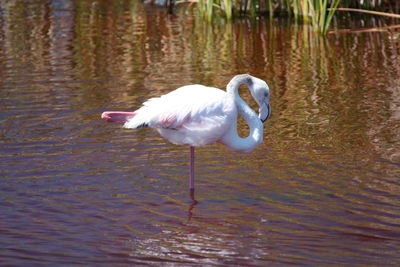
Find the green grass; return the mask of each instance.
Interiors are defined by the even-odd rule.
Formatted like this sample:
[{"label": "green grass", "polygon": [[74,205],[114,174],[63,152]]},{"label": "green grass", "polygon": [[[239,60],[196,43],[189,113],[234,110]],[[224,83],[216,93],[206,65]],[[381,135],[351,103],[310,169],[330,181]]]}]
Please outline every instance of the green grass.
[{"label": "green grass", "polygon": [[[377,4],[373,5],[370,3],[377,1],[359,0],[191,0],[197,2],[199,14],[208,21],[211,22],[215,16],[225,17],[229,21],[236,17],[246,15],[254,17],[261,15],[268,15],[271,19],[278,13],[284,13],[294,17],[295,23],[310,24],[314,32],[318,32],[322,34],[326,34],[329,28],[335,13],[340,7],[373,8],[377,9],[382,8]],[[361,12],[365,9],[359,9]]]},{"label": "green grass", "polygon": [[269,14],[269,18],[273,18],[275,12],[285,12],[291,15],[293,14],[296,21],[300,21],[304,23],[311,23],[314,30],[322,33],[326,33],[336,8],[341,1],[342,0],[197,0],[199,13],[208,21],[211,21],[215,15],[219,15],[223,16],[228,20],[234,19],[232,17],[243,15],[243,13],[254,17],[265,13]]}]

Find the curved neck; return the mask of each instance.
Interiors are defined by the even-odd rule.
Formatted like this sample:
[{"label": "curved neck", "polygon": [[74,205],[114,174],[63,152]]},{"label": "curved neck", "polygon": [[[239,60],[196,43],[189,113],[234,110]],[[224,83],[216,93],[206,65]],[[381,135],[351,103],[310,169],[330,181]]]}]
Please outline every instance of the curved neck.
[{"label": "curved neck", "polygon": [[252,76],[243,74],[245,75],[237,75],[231,80],[227,86],[227,93],[233,97],[235,103],[239,113],[243,117],[250,128],[250,132],[247,137],[243,138],[238,135],[237,128],[237,118],[235,119],[226,135],[220,140],[231,149],[237,151],[248,152],[252,150],[262,142],[263,136],[263,125],[261,121],[256,114],[239,95],[238,92],[239,87],[242,83],[248,85],[249,89],[252,90]]}]

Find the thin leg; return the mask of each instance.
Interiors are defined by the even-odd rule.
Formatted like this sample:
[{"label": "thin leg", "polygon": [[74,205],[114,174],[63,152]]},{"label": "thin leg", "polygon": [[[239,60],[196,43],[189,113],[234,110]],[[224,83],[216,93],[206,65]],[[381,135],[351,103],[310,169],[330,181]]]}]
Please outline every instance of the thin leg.
[{"label": "thin leg", "polygon": [[194,163],[195,155],[194,157],[195,151],[195,147],[191,146],[190,149],[190,184],[189,182],[190,196],[193,201],[194,199]]}]

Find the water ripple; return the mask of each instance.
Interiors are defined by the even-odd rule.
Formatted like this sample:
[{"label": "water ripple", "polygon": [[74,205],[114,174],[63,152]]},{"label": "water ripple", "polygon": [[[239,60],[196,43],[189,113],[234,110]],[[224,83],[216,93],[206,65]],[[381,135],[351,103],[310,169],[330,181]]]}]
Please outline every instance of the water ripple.
[{"label": "water ripple", "polygon": [[[336,266],[399,265],[400,227],[400,175],[398,159],[398,66],[395,41],[382,34],[333,35],[323,39],[312,34],[305,26],[291,27],[288,21],[238,20],[231,24],[204,24],[187,9],[178,9],[177,16],[166,16],[163,9],[149,8],[137,2],[112,1],[106,5],[96,1],[31,1],[28,9],[17,3],[1,3],[0,60],[0,143],[0,262],[4,265],[236,265],[242,266],[297,265]],[[231,77],[242,72],[251,73],[266,80],[271,86],[273,114],[266,124],[264,143],[250,154],[235,153],[218,144],[196,149],[196,203],[189,200],[189,148],[169,144],[154,131],[147,129],[129,131],[116,124],[104,124],[99,116],[105,109],[131,110],[150,97],[157,96],[184,84],[201,83],[224,88]],[[247,126],[240,120],[241,134],[246,135]],[[243,93],[243,98],[250,101],[251,95]]]}]

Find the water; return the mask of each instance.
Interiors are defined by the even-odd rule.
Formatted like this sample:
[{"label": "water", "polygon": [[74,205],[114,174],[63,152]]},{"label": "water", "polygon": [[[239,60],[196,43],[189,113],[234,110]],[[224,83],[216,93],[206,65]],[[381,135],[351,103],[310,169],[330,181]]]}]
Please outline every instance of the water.
[{"label": "water", "polygon": [[[213,26],[206,25],[193,16],[189,8],[181,7],[175,16],[166,16],[164,9],[143,5],[135,1],[3,1],[0,8],[0,265],[176,265],[180,264],[265,266],[270,265],[340,265],[344,266],[399,265],[400,229],[400,36],[397,28],[372,32],[338,31],[323,38],[314,35],[304,26],[296,27],[287,20],[263,21],[240,20],[233,24],[218,22]],[[121,129],[120,125],[103,123],[99,117],[103,110],[132,110],[145,100],[187,84],[198,83],[224,88],[230,79],[238,73],[250,73],[267,81],[271,88],[273,114],[266,124],[264,143],[250,154],[235,153],[218,144],[197,149],[196,168],[197,204],[192,203],[188,195],[188,148],[169,144],[154,131],[144,129],[133,131]],[[340,29],[381,27],[390,22],[359,18],[336,23]],[[246,135],[246,125],[241,121],[241,134]],[[243,97],[251,102],[249,94],[243,89]]]}]

